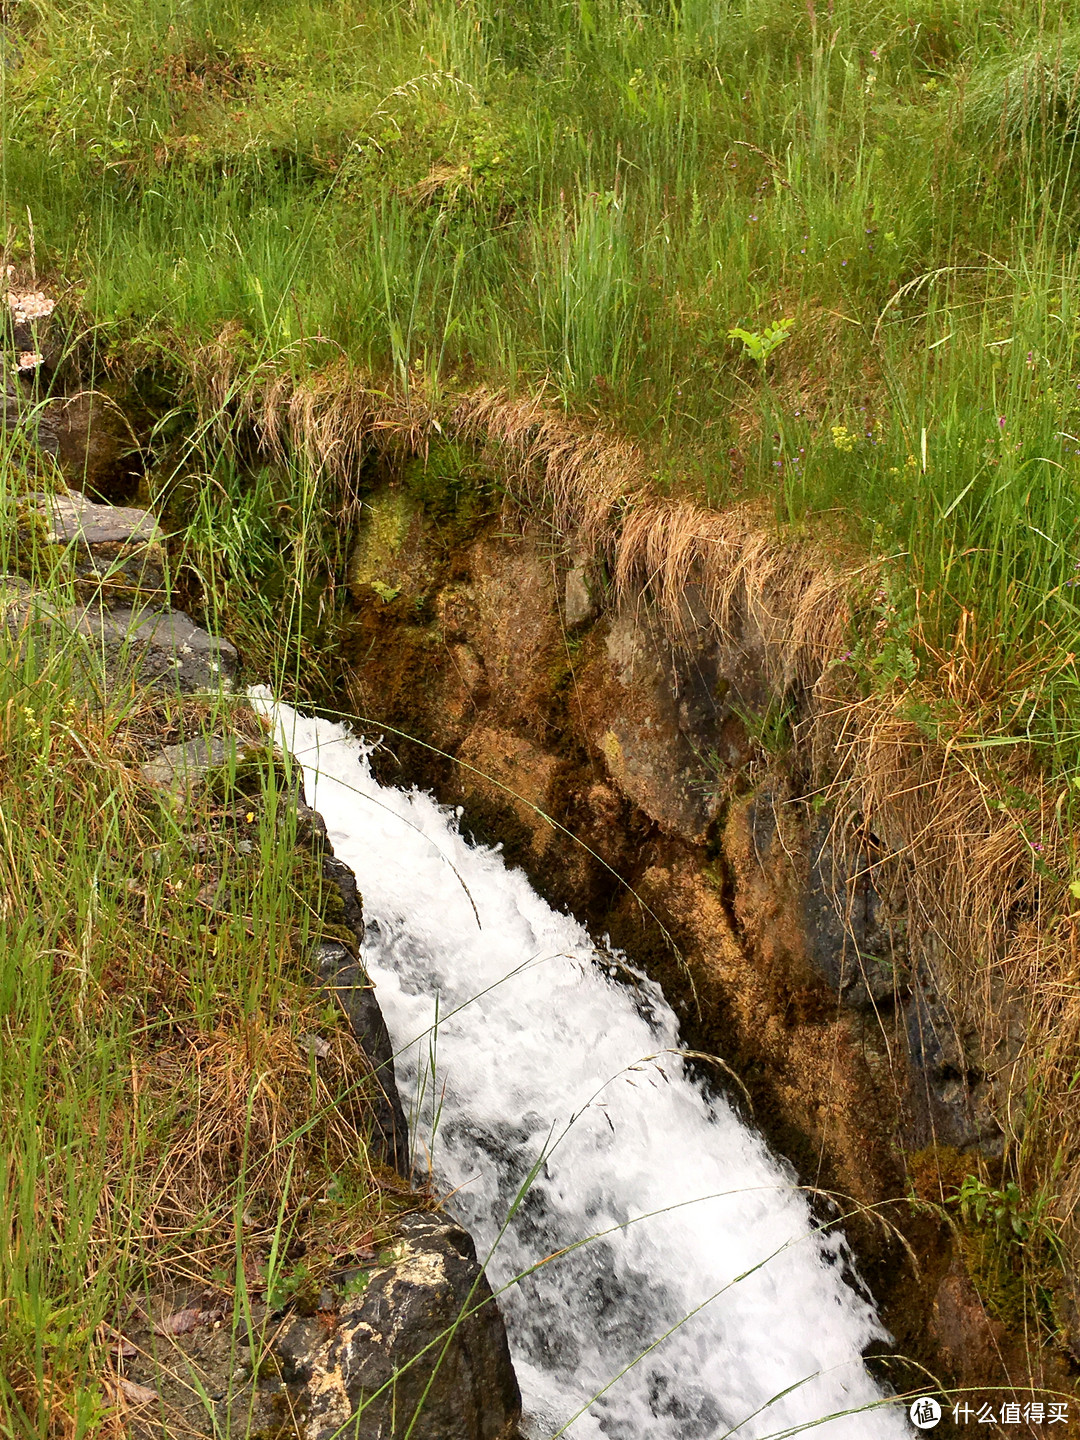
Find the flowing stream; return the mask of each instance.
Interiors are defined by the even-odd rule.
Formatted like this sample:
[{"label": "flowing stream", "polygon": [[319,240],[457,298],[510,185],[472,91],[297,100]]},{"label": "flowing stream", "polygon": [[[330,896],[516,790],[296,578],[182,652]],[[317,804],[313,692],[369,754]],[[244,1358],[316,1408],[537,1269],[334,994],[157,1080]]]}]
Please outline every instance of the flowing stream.
[{"label": "flowing stream", "polygon": [[419,1167],[429,1166],[449,1208],[472,1233],[505,1317],[531,1435],[544,1440],[564,1433],[576,1440],[759,1440],[805,1432],[832,1440],[888,1440],[911,1434],[902,1408],[888,1402],[861,1362],[865,1345],[886,1337],[869,1298],[856,1288],[841,1235],[818,1229],[790,1171],[722,1099],[708,1099],[684,1068],[675,1016],[657,987],[596,946],[579,923],[549,907],[496,850],[466,843],[456,814],[424,793],[379,786],[367,765],[370,747],[339,725],[302,717],[258,687],[252,699],[276,720],[278,737],[303,767],[307,800],[323,814],[335,853],[356,873],[367,920],[364,954],[397,1052],[396,1069]]}]

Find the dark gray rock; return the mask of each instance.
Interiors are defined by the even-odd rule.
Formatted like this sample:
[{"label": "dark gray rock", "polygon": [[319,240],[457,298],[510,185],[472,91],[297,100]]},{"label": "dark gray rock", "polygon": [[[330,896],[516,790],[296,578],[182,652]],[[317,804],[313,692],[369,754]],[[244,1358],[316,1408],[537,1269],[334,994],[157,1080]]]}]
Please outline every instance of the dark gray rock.
[{"label": "dark gray rock", "polygon": [[373,1083],[368,1109],[374,1128],[368,1138],[377,1158],[408,1180],[411,1173],[408,1127],[396,1082],[392,1042],[369,975],[356,956],[362,949],[365,925],[362,901],[352,869],[334,855],[322,817],[296,794],[292,800],[297,816],[297,844],[311,844],[321,856],[323,872],[335,885],[341,900],[345,921],[355,938],[355,953],[339,940],[327,939],[317,946],[313,958],[321,983],[340,1005],[359,1046],[371,1068]]},{"label": "dark gray rock", "polygon": [[15,381],[5,381],[0,389],[0,423],[6,432],[12,433],[19,429],[41,450],[54,456],[59,454],[59,443],[55,419],[33,403]]},{"label": "dark gray rock", "polygon": [[306,1440],[405,1440],[516,1440],[522,1407],[501,1317],[468,1235],[445,1215],[417,1214],[402,1219],[397,1256],[392,1264],[373,1267],[364,1293],[342,1306],[336,1333],[308,1356],[293,1354],[291,1362],[308,1374]]},{"label": "dark gray rock", "polygon": [[346,946],[333,940],[321,943],[316,949],[315,958],[321,982],[340,1004],[358,1044],[371,1066],[373,1083],[369,1104],[374,1130],[369,1142],[380,1160],[407,1178],[410,1172],[408,1128],[396,1082],[392,1043],[370,977]]},{"label": "dark gray rock", "polygon": [[224,765],[230,760],[237,763],[246,753],[246,748],[234,737],[213,736],[207,739],[201,737],[185,743],[165,747],[158,756],[140,767],[144,778],[152,783],[165,786],[175,791],[196,789],[207,773]]},{"label": "dark gray rock", "polygon": [[852,1008],[878,1012],[891,1007],[904,985],[906,952],[896,928],[890,924],[873,878],[875,857],[865,845],[852,844],[845,854],[838,854],[833,841],[833,817],[824,812],[817,817],[810,834],[809,874],[802,903],[809,962],[829,985]]},{"label": "dark gray rock", "polygon": [[927,985],[916,981],[904,1013],[909,1069],[909,1144],[914,1150],[935,1143],[992,1156],[1002,1153],[1004,1136],[990,1109],[991,1090],[985,1076],[968,1057],[973,1045],[960,1033],[943,1001]]},{"label": "dark gray rock", "polygon": [[52,644],[71,639],[70,653],[92,680],[141,684],[152,689],[197,694],[233,690],[238,667],[238,653],[228,641],[211,636],[183,612],[129,605],[108,608],[99,602],[66,610],[49,594],[36,590],[20,577],[0,576],[0,619],[14,641],[25,642],[30,637]]},{"label": "dark gray rock", "polygon": [[75,631],[89,640],[111,674],[129,676],[155,689],[174,689],[184,693],[231,692],[238,669],[238,653],[228,641],[210,635],[183,612],[123,606],[110,609],[90,604],[73,616]]},{"label": "dark gray rock", "polygon": [[[298,792],[293,795],[292,805],[297,818],[296,845],[310,845],[318,850],[328,845],[326,826],[320,814],[309,806]],[[353,883],[355,890],[355,879]]]},{"label": "dark gray rock", "polygon": [[283,1329],[273,1345],[273,1352],[280,1363],[281,1378],[288,1383],[306,1383],[311,1377],[312,1359],[326,1338],[327,1333],[325,1324],[316,1316],[302,1316],[294,1319]]},{"label": "dark gray rock", "polygon": [[[334,882],[341,898],[346,922],[355,936],[357,952],[362,948],[364,933],[363,907],[353,872],[346,864],[335,857],[328,841],[324,840],[322,859],[323,870],[326,877]],[[325,825],[322,832],[325,838]]]},{"label": "dark gray rock", "polygon": [[153,515],[144,510],[94,503],[77,491],[64,494],[37,494],[29,497],[30,505],[43,519],[47,544],[70,549],[74,576],[77,582],[89,582],[115,593],[160,591],[164,584],[164,536]]}]

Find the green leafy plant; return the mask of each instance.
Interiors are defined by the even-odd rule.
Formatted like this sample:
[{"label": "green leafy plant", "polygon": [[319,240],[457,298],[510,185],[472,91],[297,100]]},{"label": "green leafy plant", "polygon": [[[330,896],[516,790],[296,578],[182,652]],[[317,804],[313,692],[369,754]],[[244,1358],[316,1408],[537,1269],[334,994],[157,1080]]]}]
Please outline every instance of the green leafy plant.
[{"label": "green leafy plant", "polygon": [[267,1304],[271,1310],[279,1310],[305,1291],[313,1283],[311,1274],[306,1264],[300,1263],[287,1272],[279,1272],[269,1278],[267,1286]]},{"label": "green leafy plant", "polygon": [[1046,1190],[1027,1198],[1014,1180],[1006,1181],[999,1189],[990,1185],[977,1175],[968,1175],[963,1181],[957,1193],[947,1202],[957,1207],[964,1222],[993,1230],[998,1241],[1026,1244],[1036,1239],[1047,1242],[1055,1249],[1057,1244],[1056,1233],[1049,1222],[1048,1213],[1052,1198]]},{"label": "green leafy plant", "polygon": [[749,331],[737,326],[730,328],[727,333],[729,339],[741,342],[744,354],[751,358],[763,371],[767,362],[776,349],[788,339],[794,323],[792,318],[786,317],[767,325],[762,332]]},{"label": "green leafy plant", "polygon": [[370,1285],[371,1275],[369,1271],[358,1271],[349,1275],[343,1283],[341,1289],[342,1297],[346,1299],[355,1299],[362,1295]]},{"label": "green leafy plant", "polygon": [[777,757],[784,755],[790,750],[792,743],[791,725],[796,711],[795,703],[791,699],[773,697],[762,712],[736,706],[732,708],[745,727],[749,739],[768,756]]}]

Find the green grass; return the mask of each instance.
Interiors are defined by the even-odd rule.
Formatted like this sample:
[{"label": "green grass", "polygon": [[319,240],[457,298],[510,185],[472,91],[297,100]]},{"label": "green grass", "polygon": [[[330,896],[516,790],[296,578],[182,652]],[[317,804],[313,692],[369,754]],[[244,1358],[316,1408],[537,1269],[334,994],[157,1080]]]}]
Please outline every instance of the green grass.
[{"label": "green grass", "polygon": [[[574,411],[602,413],[645,445],[661,483],[717,503],[767,496],[780,523],[813,528],[849,550],[896,556],[899,585],[918,595],[921,635],[944,647],[967,609],[1006,677],[1040,656],[1054,675],[1022,734],[1076,753],[1072,651],[1080,414],[1074,161],[1080,8],[904,2],[823,7],[772,0],[675,4],[537,0],[512,9],[484,0],[426,5],[128,5],[119,0],[60,0],[21,11],[17,64],[4,73],[3,223],[10,258],[76,287],[94,329],[82,340],[101,354],[123,346],[181,381],[193,350],[234,321],[250,363],[325,364],[343,352],[389,384],[545,386]],[[728,331],[758,332],[786,316],[792,339],[759,367]]]},{"label": "green grass", "polygon": [[[789,531],[813,533],[844,558],[887,557],[881,589],[861,613],[852,658],[866,687],[903,691],[925,732],[992,759],[1000,746],[1031,746],[1050,770],[1075,773],[1080,752],[1080,696],[1075,665],[1080,569],[1080,277],[1076,164],[1080,6],[962,0],[638,0],[447,0],[367,6],[340,0],[30,0],[6,13],[8,66],[0,66],[0,242],[23,283],[36,276],[63,297],[54,325],[81,380],[159,411],[151,491],[176,524],[187,593],[272,677],[311,694],[340,622],[346,542],[328,493],[300,457],[280,470],[256,461],[224,404],[205,429],[196,424],[193,377],[199,349],[232,325],[229,352],[242,374],[327,367],[344,355],[391,391],[451,392],[478,383],[546,393],[573,414],[600,417],[641,443],[659,486],[718,506],[751,499]],[[21,1038],[2,1059],[3,1083],[28,1102],[4,1121],[18,1240],[0,1258],[0,1291],[38,1308],[8,1328],[9,1374],[42,1378],[43,1334],[75,1335],[58,1374],[74,1376],[112,1293],[96,1245],[121,1275],[139,1266],[135,1201],[112,1239],[79,1207],[78,1176],[102,1162],[105,1127],[80,1125],[90,1096],[104,1117],[131,1105],[119,1059],[138,1052],[151,971],[113,976],[108,958],[130,918],[99,874],[103,854],[179,842],[169,811],[135,805],[124,765],[77,760],[78,778],[41,762],[69,731],[91,751],[138,732],[138,717],[81,699],[67,716],[60,700],[70,659],[43,653],[35,670],[0,674],[0,780],[34,818],[3,850],[9,894],[47,896],[43,945],[29,900],[2,918],[14,937],[2,981]],[[200,1034],[227,995],[237,1029],[298,993],[265,954],[244,968],[192,931],[191,991],[172,1001]],[[44,1203],[73,1259],[51,1270],[30,1214]],[[269,926],[291,913],[280,856],[274,886],[249,900]],[[789,339],[757,362],[732,330],[758,335],[789,319]],[[45,1095],[60,1144],[43,1153],[30,1117]],[[938,679],[960,636],[967,684],[950,693]],[[45,952],[75,956],[54,999]],[[106,983],[131,1000],[103,1021]],[[136,1193],[144,1161],[125,1155],[126,1183]],[[169,900],[159,877],[148,887],[154,915]]]}]

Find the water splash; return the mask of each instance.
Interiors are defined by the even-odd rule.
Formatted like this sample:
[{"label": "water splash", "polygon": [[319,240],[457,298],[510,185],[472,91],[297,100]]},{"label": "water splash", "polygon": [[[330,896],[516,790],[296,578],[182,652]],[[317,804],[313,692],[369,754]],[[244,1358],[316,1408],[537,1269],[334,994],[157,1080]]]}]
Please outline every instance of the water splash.
[{"label": "water splash", "polygon": [[542,1440],[564,1433],[576,1440],[763,1440],[802,1430],[832,1440],[890,1440],[911,1434],[900,1408],[887,1402],[863,1365],[860,1352],[873,1340],[886,1338],[869,1299],[852,1287],[841,1236],[819,1232],[790,1172],[722,1100],[708,1099],[683,1067],[675,1016],[657,987],[641,976],[630,986],[575,920],[551,909],[495,850],[466,843],[455,815],[425,794],[379,786],[369,770],[369,747],[338,725],[300,716],[258,688],[255,705],[275,717],[278,736],[303,766],[307,799],[323,816],[335,851],[357,874],[368,923],[364,952],[397,1051],[397,1077],[412,1123],[414,1153],[474,1237],[500,1301],[533,1435]]}]

